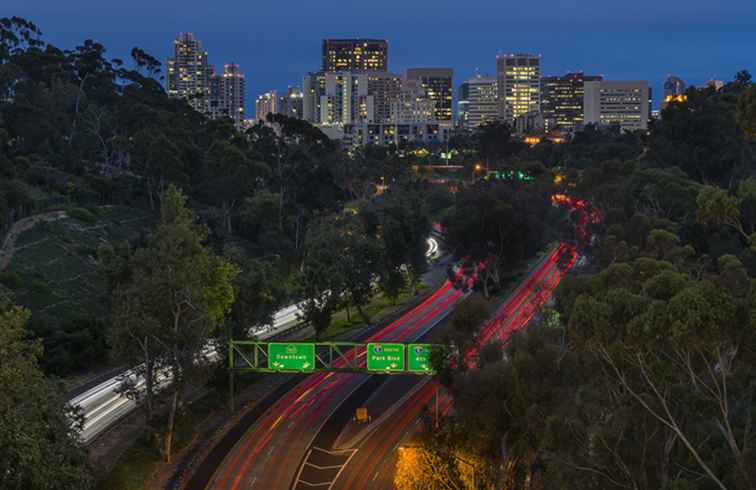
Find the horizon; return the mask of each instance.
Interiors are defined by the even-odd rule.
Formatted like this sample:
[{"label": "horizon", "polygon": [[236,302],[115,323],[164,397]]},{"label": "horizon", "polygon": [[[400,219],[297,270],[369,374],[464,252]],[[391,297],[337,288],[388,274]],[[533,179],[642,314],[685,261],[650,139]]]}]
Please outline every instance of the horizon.
[{"label": "horizon", "polygon": [[[304,74],[321,69],[321,41],[326,38],[375,38],[389,41],[389,71],[402,75],[410,67],[451,67],[454,71],[454,109],[459,85],[476,74],[495,75],[496,53],[522,52],[542,55],[541,76],[580,71],[612,80],[647,80],[653,91],[654,108],[658,108],[664,80],[670,75],[680,76],[688,86],[700,86],[710,79],[731,80],[739,70],[751,68],[753,43],[750,28],[756,21],[756,7],[743,0],[734,1],[725,6],[713,6],[702,0],[694,0],[682,11],[670,5],[658,5],[646,0],[623,6],[621,19],[595,0],[580,2],[551,0],[541,6],[540,18],[529,12],[516,12],[488,0],[469,5],[461,12],[449,2],[434,2],[431,15],[425,10],[431,4],[425,0],[406,5],[390,0],[380,10],[372,6],[342,5],[336,0],[325,0],[318,5],[296,5],[293,13],[268,2],[252,6],[230,1],[223,11],[194,0],[170,3],[181,10],[140,0],[130,6],[107,6],[88,0],[73,0],[64,6],[45,0],[30,5],[20,0],[10,0],[9,11],[35,23],[42,31],[44,40],[62,48],[72,48],[89,38],[104,44],[109,56],[127,59],[130,49],[137,45],[160,60],[164,70],[166,59],[172,55],[172,42],[179,32],[193,32],[208,53],[209,63],[221,72],[224,64],[238,63],[247,81],[246,106],[247,118],[253,113],[256,96],[275,89],[279,95],[290,86],[301,86]],[[437,25],[448,31],[446,36],[436,34]],[[138,24],[139,34],[128,28]],[[149,12],[149,17],[133,13]]]}]

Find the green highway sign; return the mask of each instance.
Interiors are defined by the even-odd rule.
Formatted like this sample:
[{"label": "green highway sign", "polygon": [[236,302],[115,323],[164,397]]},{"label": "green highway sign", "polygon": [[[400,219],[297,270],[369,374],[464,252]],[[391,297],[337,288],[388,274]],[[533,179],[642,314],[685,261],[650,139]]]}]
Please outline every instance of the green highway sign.
[{"label": "green highway sign", "polygon": [[268,343],[268,368],[272,370],[281,371],[296,371],[309,372],[314,371],[315,365],[315,344],[311,343]]},{"label": "green highway sign", "polygon": [[404,344],[382,343],[369,343],[367,346],[367,367],[368,371],[392,372],[404,371],[405,363],[405,353]]},{"label": "green highway sign", "polygon": [[430,362],[431,344],[409,344],[407,347],[407,353],[408,365],[407,370],[411,372],[426,373],[432,373],[432,368]]}]

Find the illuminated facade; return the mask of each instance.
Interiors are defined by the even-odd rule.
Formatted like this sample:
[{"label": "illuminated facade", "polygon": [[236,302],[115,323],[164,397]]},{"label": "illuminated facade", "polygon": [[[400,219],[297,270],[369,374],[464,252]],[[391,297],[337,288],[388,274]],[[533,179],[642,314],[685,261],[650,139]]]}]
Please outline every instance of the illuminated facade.
[{"label": "illuminated facade", "polygon": [[215,119],[226,117],[232,119],[237,127],[241,127],[243,121],[245,116],[245,92],[246,88],[244,75],[237,64],[225,64],[223,74],[215,75],[211,78],[210,103],[209,115]]},{"label": "illuminated facade", "polygon": [[670,75],[665,81],[664,86],[664,97],[661,104],[662,111],[669,103],[676,102],[683,102],[687,100],[685,94],[686,84],[680,77]]},{"label": "illuminated facade", "polygon": [[555,130],[567,132],[573,131],[584,122],[584,82],[589,81],[601,81],[604,77],[584,75],[581,71],[560,76],[543,77],[541,83],[541,110],[544,121],[544,128],[547,132]]},{"label": "illuminated facade", "polygon": [[368,86],[368,95],[372,96],[373,112],[371,122],[389,122],[392,117],[392,103],[399,98],[402,87],[402,78],[398,75],[387,72],[370,72],[367,74]]},{"label": "illuminated facade", "polygon": [[540,83],[540,65],[541,59],[540,55],[524,54],[498,54],[497,59],[497,81],[499,113],[500,119],[505,122],[513,123],[515,119],[524,114],[536,112],[540,112],[541,108]]},{"label": "illuminated facade", "polygon": [[395,124],[418,123],[429,123],[433,122],[435,105],[427,96],[425,89],[420,81],[412,79],[405,79],[401,85],[401,90],[397,97],[395,97],[391,104],[390,122]]},{"label": "illuminated facade", "polygon": [[411,80],[418,80],[422,85],[426,92],[426,96],[432,103],[434,107],[434,114],[433,119],[442,123],[451,123],[453,118],[453,69],[449,68],[412,68],[407,70],[406,75],[406,79]]},{"label": "illuminated facade", "polygon": [[421,123],[393,124],[389,123],[385,124],[362,123],[343,126],[343,133],[340,137],[344,144],[354,146],[399,144],[403,142],[414,142],[424,144],[440,144],[448,141],[452,133],[452,124],[434,123],[429,124]]},{"label": "illuminated facade", "polygon": [[498,96],[497,79],[493,77],[477,75],[474,77],[464,82],[460,87],[458,102],[458,108],[460,119],[460,125],[465,128],[475,128],[498,119]]},{"label": "illuminated facade", "polygon": [[278,100],[276,91],[274,90],[259,95],[256,100],[256,119],[264,121],[268,114],[274,114],[278,113]]},{"label": "illuminated facade", "polygon": [[388,44],[387,40],[367,39],[322,39],[322,71],[327,72],[333,72],[346,71],[350,72],[373,71],[387,71],[388,61]]},{"label": "illuminated facade", "polygon": [[337,125],[373,121],[374,115],[374,99],[368,92],[368,75],[364,73],[340,72],[327,72],[325,76],[324,92],[320,98],[320,125]]},{"label": "illuminated facade", "polygon": [[286,116],[297,119],[303,119],[303,91],[299,87],[293,86],[294,87],[289,87],[286,94],[279,97],[278,112]]},{"label": "illuminated facade", "polygon": [[603,126],[618,125],[623,131],[642,130],[647,129],[650,113],[650,100],[651,92],[647,81],[586,81],[584,85],[584,100],[585,122]]},{"label": "illuminated facade", "polygon": [[303,80],[303,119],[314,124],[319,124],[321,117],[321,98],[325,93],[325,72],[315,72],[306,74]]},{"label": "illuminated facade", "polygon": [[170,97],[183,98],[196,110],[205,114],[210,114],[210,103],[211,81],[213,77],[213,69],[208,62],[208,53],[203,50],[201,42],[191,33],[179,33],[173,43],[173,57],[167,59],[167,92]]}]

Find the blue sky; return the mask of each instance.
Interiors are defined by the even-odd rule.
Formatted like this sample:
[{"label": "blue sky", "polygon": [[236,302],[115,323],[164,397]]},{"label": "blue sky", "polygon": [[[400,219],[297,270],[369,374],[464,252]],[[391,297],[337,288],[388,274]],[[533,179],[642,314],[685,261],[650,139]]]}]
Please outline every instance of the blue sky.
[{"label": "blue sky", "polygon": [[666,74],[677,74],[690,83],[700,84],[711,78],[731,79],[738,70],[745,68],[756,74],[756,0],[691,0],[672,2],[664,0],[547,0],[514,2],[510,0],[313,0],[232,0],[216,1],[184,0],[2,0],[1,16],[19,15],[39,24],[47,40],[63,48],[72,47],[88,37],[103,43],[113,57],[127,57],[130,48],[137,45],[164,61],[170,54],[172,40],[178,31],[193,31],[203,42],[212,63],[218,67],[232,61],[240,64],[248,80],[248,104],[261,92],[301,84],[302,74],[319,68],[322,37],[374,37],[388,39],[390,70],[400,73],[410,66],[451,66],[455,71],[455,86],[476,72],[494,73],[496,52],[534,52],[543,55],[542,73],[559,74],[572,70],[601,74],[610,79],[645,79],[651,81],[657,100]]}]

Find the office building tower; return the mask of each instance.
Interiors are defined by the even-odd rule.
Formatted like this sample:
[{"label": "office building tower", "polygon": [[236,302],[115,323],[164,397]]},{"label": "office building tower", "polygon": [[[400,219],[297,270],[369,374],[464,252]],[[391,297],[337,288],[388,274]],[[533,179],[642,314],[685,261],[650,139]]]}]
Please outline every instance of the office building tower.
[{"label": "office building tower", "polygon": [[402,80],[401,76],[387,72],[367,72],[368,88],[368,95],[372,96],[373,106],[372,122],[390,122],[392,103],[399,97],[402,86]]},{"label": "office building tower", "polygon": [[368,75],[364,73],[340,72],[326,72],[325,76],[324,91],[320,98],[320,125],[339,125],[363,122],[374,122],[374,98],[368,92]]},{"label": "office building tower", "polygon": [[201,42],[191,33],[179,33],[173,43],[173,57],[167,59],[167,92],[169,96],[186,99],[190,106],[196,110],[205,114],[210,114],[210,101],[211,81],[213,74],[213,70],[208,61],[208,53],[203,50]]},{"label": "office building tower", "polygon": [[299,87],[293,86],[288,88],[286,94],[279,97],[278,112],[288,117],[299,119],[303,119],[303,92]]},{"label": "office building tower", "polygon": [[685,93],[686,85],[684,81],[680,78],[676,76],[671,75],[665,80],[664,87],[664,97],[675,96],[683,95]]},{"label": "office building tower", "polygon": [[685,94],[686,86],[684,81],[678,77],[670,75],[665,81],[664,86],[664,95],[661,104],[661,110],[665,109],[670,103],[677,103],[684,102],[688,99]]},{"label": "office building tower", "polygon": [[387,40],[367,39],[322,39],[322,70],[328,72],[347,71],[351,72],[372,71],[387,71],[388,61],[388,44]]},{"label": "office building tower", "polygon": [[211,78],[210,102],[210,107],[209,114],[213,119],[228,118],[232,119],[237,127],[241,127],[243,121],[245,116],[245,78],[238,65],[234,64],[225,64],[223,74],[215,75]]},{"label": "office building tower", "polygon": [[391,106],[390,122],[394,124],[426,123],[426,124],[434,122],[434,114],[435,106],[432,100],[427,97],[426,90],[420,80],[406,79],[401,83],[401,90],[397,97],[392,101]]},{"label": "office building tower", "polygon": [[476,76],[464,82],[460,87],[460,94],[458,106],[460,110],[460,119],[463,127],[473,129],[498,119],[498,96],[497,81],[494,77],[479,75]]},{"label": "office building tower", "polygon": [[584,123],[584,82],[589,81],[601,81],[604,77],[587,75],[581,72],[577,72],[559,76],[553,76],[543,77],[541,83],[541,110],[544,122],[544,129],[548,132],[556,130],[567,132],[572,132]]},{"label": "office building tower", "polygon": [[603,126],[618,125],[623,131],[642,130],[647,129],[650,113],[650,89],[647,81],[586,81],[584,85],[584,114],[585,124],[596,124]]},{"label": "office building tower", "polygon": [[439,122],[451,124],[453,117],[453,69],[449,68],[412,68],[407,70],[405,78],[420,81],[426,92],[426,97],[431,100],[434,106],[434,119]]},{"label": "office building tower", "polygon": [[315,72],[309,73],[303,78],[303,119],[313,124],[320,124],[321,114],[321,98],[325,93],[325,72]]},{"label": "office building tower", "polygon": [[539,112],[541,108],[540,85],[540,65],[541,59],[540,55],[524,54],[498,54],[497,59],[497,82],[499,110],[499,117],[503,122],[513,123],[517,117],[528,113]]},{"label": "office building tower", "polygon": [[278,113],[278,102],[276,90],[274,90],[258,95],[256,102],[256,120],[266,120],[268,114],[274,114]]},{"label": "office building tower", "polygon": [[469,83],[466,81],[459,85],[457,100],[457,113],[456,126],[462,128],[469,128]]}]

